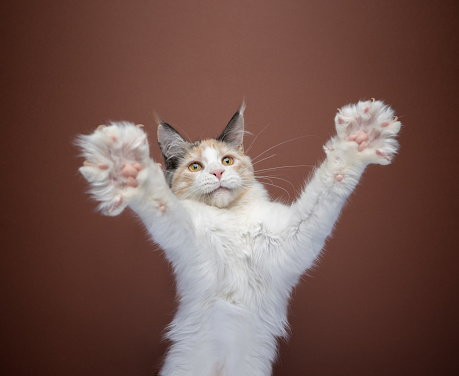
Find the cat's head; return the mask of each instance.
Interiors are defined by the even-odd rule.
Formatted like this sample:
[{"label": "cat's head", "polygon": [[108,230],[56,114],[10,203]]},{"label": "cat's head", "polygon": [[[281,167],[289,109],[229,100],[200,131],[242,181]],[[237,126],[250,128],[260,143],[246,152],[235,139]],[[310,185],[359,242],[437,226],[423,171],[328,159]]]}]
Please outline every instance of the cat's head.
[{"label": "cat's head", "polygon": [[159,119],[158,123],[158,141],[166,165],[165,176],[173,192],[180,198],[198,201],[221,208],[227,207],[243,195],[255,182],[252,164],[250,158],[243,153],[244,120],[243,113],[245,108],[244,103],[231,119],[219,137],[195,142],[187,142],[173,127]]}]

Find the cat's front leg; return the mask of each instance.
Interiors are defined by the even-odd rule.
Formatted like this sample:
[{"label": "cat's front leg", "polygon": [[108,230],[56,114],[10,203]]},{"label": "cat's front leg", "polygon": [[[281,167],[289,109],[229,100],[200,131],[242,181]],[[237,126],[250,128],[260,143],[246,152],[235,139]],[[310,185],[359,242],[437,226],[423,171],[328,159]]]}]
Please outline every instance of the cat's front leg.
[{"label": "cat's front leg", "polygon": [[400,130],[401,124],[395,116],[393,110],[380,101],[370,100],[343,107],[336,115],[335,120],[337,135],[330,139],[324,147],[327,157],[320,167],[316,170],[312,178],[305,188],[300,197],[292,206],[293,213],[292,220],[294,234],[291,238],[291,244],[297,257],[301,257],[304,261],[303,267],[308,268],[320,252],[335,223],[346,200],[357,184],[366,166],[373,163],[384,165],[390,164],[398,148],[398,143],[395,138]]},{"label": "cat's front leg", "polygon": [[[150,159],[147,137],[141,126],[126,122],[120,122],[105,126],[101,126],[91,134],[78,137],[77,143],[86,159],[80,171],[90,184],[90,193],[99,203],[99,209],[106,215],[114,216],[119,214],[128,206],[136,212],[152,236],[154,241],[162,247],[169,259],[176,265],[180,263],[189,264],[190,260],[186,258],[196,253],[196,249],[193,226],[189,213],[168,186],[160,166]],[[192,250],[187,253],[181,251],[184,249]]]}]

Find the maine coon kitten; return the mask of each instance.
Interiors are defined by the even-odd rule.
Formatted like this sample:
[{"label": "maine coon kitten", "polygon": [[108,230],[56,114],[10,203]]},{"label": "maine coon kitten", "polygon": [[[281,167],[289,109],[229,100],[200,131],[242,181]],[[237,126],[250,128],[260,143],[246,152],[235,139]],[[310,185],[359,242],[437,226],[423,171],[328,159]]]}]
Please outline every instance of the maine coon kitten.
[{"label": "maine coon kitten", "polygon": [[99,209],[106,215],[119,215],[128,205],[140,217],[156,243],[160,245],[172,265],[177,282],[179,302],[178,311],[168,330],[168,338],[173,342],[161,371],[162,376],[196,375],[203,376],[266,376],[271,374],[272,364],[275,359],[277,338],[286,335],[288,302],[291,291],[302,274],[313,264],[331,231],[344,203],[357,184],[366,166],[372,163],[388,165],[399,147],[395,138],[401,126],[391,109],[379,101],[372,100],[346,106],[337,113],[335,120],[337,134],[323,146],[327,156],[294,204],[287,205],[271,201],[263,185],[256,180],[250,158],[243,153],[244,105],[239,109],[219,137],[191,143],[186,141],[169,125],[160,120],[158,127],[158,139],[166,167],[165,171],[150,158],[147,137],[141,127],[125,121],[99,127],[93,134],[79,137],[79,144],[86,160],[80,171],[90,184],[90,192],[99,203]]}]

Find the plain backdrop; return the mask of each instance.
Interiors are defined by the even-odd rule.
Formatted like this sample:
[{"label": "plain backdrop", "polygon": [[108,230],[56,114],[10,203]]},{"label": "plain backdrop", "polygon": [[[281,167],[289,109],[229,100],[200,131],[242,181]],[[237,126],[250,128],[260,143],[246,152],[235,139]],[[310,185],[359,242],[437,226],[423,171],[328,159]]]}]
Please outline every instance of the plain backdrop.
[{"label": "plain backdrop", "polygon": [[154,158],[160,161],[153,115],[155,111],[193,139],[218,135],[245,97],[247,131],[246,148],[253,142],[248,155],[258,160],[257,169],[286,166],[270,173],[276,186],[267,186],[273,198],[292,201],[315,166],[325,157],[321,146],[334,132],[333,118],[338,106],[374,97],[392,105],[403,124],[400,153],[391,166],[371,166],[347,206],[317,266],[308,272],[293,294],[289,311],[291,338],[281,343],[274,376],[326,375],[455,375],[459,373],[458,234],[458,23],[458,1],[298,1],[289,0],[251,1],[159,1],[18,0],[3,2],[0,12],[1,46],[1,243],[0,374],[5,375],[155,375],[168,345],[160,339],[175,310],[174,282],[169,265],[131,212],[112,219],[95,212],[96,205],[85,193],[87,186],[77,171],[82,162],[72,142],[77,134],[90,132],[100,124],[123,119],[145,124]]}]

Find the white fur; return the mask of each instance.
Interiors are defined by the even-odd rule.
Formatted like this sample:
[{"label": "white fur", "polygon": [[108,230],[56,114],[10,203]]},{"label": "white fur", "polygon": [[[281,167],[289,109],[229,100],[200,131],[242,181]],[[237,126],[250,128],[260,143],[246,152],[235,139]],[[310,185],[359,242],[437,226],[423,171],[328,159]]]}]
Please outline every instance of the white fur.
[{"label": "white fur", "polygon": [[[325,148],[327,157],[306,186],[298,200],[290,206],[271,201],[262,185],[256,181],[237,204],[224,209],[208,205],[191,198],[179,200],[170,190],[159,167],[149,158],[143,131],[131,124],[121,123],[112,125],[80,138],[80,145],[90,164],[81,168],[81,172],[92,185],[92,193],[106,214],[117,215],[128,204],[139,215],[154,240],[161,246],[172,265],[177,282],[179,302],[178,311],[168,330],[168,337],[173,343],[161,372],[162,376],[269,376],[276,356],[277,338],[286,336],[287,320],[287,305],[291,291],[303,273],[314,263],[333,227],[343,205],[357,183],[367,164],[372,163],[388,164],[398,145],[394,138],[401,124],[393,120],[393,111],[380,102],[360,102],[356,105],[343,108],[336,118],[337,135],[328,142]],[[135,188],[113,183],[110,177],[117,176],[125,159],[139,161],[145,167],[138,175],[139,186]],[[346,139],[351,134],[362,129],[374,135],[368,148],[362,152],[357,152],[357,144]],[[209,148],[204,154],[211,166],[222,157]],[[216,178],[204,171],[201,184],[217,184]],[[237,177],[231,177],[229,167],[222,176],[229,181],[233,178],[235,185],[241,184]],[[99,170],[96,165],[101,160],[111,165],[108,170]],[[391,122],[389,126],[381,128],[380,123]],[[117,136],[117,142],[110,141],[113,134]]]}]

